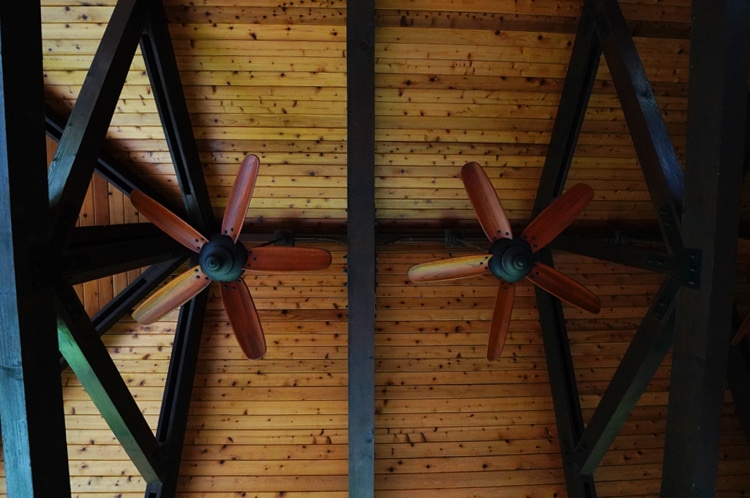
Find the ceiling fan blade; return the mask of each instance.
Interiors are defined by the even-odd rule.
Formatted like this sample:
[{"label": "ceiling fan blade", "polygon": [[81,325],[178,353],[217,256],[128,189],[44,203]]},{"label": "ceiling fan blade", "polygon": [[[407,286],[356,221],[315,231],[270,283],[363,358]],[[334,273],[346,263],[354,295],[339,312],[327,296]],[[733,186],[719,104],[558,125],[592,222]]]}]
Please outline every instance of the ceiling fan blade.
[{"label": "ceiling fan blade", "polygon": [[413,266],[409,269],[408,274],[409,279],[413,282],[417,282],[436,281],[458,279],[483,274],[487,269],[488,262],[491,256],[490,254],[479,254],[429,262]]},{"label": "ceiling fan blade", "polygon": [[599,298],[587,288],[553,268],[537,261],[534,265],[531,272],[527,277],[532,282],[550,294],[580,309],[594,314],[598,314],[601,308],[601,303]]},{"label": "ceiling fan blade", "polygon": [[266,352],[266,344],[258,314],[246,283],[241,278],[231,282],[221,283],[220,290],[223,303],[236,338],[242,350],[249,359],[261,359]]},{"label": "ceiling fan blade", "polygon": [[508,334],[515,291],[515,285],[501,280],[498,287],[490,329],[487,350],[487,360],[492,361],[497,360],[501,354]]},{"label": "ceiling fan blade", "polygon": [[594,193],[590,186],[583,184],[577,184],[568,190],[554,201],[535,218],[529,224],[524,230],[521,235],[531,246],[533,252],[537,252],[557,237],[564,229],[568,227],[593,199]]},{"label": "ceiling fan blade", "polygon": [[308,248],[281,246],[261,246],[248,249],[248,257],[243,267],[244,269],[254,271],[280,272],[291,271],[311,271],[324,269],[329,267],[331,263],[331,254],[326,250],[315,248]]},{"label": "ceiling fan blade", "polygon": [[468,162],[461,170],[461,176],[468,195],[479,222],[491,243],[500,238],[512,238],[512,230],[501,203],[488,177],[480,165],[475,162]]},{"label": "ceiling fan blade", "polygon": [[209,243],[205,237],[183,220],[168,209],[156,201],[139,190],[133,190],[130,196],[131,202],[136,209],[155,225],[170,236],[175,240],[192,251],[198,253],[204,244]]},{"label": "ceiling fan blade", "polygon": [[222,223],[222,234],[230,236],[235,243],[242,228],[250,202],[257,178],[260,164],[257,156],[251,154],[245,157],[240,166],[232,191],[228,200]]},{"label": "ceiling fan blade", "polygon": [[211,283],[211,279],[201,271],[197,265],[172,280],[136,307],[132,313],[133,318],[138,322],[144,324],[152,323],[173,309],[180,306],[199,293]]}]

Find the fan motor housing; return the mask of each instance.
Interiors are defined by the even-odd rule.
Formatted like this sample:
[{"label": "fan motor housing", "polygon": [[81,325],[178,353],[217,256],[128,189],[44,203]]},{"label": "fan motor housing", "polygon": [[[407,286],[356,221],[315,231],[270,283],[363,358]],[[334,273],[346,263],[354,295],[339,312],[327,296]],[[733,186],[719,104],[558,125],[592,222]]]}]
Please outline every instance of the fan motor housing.
[{"label": "fan motor housing", "polygon": [[492,256],[488,263],[488,267],[494,276],[509,283],[518,282],[527,276],[531,271],[533,264],[533,253],[530,245],[522,238],[516,239],[502,238],[495,241],[490,248],[489,252]]},{"label": "fan motor housing", "polygon": [[247,259],[248,254],[243,244],[239,242],[234,242],[229,236],[221,234],[216,234],[211,237],[208,243],[203,246],[200,252],[199,259],[199,263],[202,271],[211,279],[223,282],[230,282],[238,279],[243,274],[243,266]]}]

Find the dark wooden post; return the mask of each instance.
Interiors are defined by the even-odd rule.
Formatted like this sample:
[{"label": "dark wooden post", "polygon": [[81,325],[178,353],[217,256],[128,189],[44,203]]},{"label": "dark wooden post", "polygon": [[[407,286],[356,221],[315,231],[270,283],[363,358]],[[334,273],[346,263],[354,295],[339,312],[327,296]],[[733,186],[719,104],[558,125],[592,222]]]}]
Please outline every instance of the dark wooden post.
[{"label": "dark wooden post", "polygon": [[348,280],[349,318],[348,322],[349,416],[349,494],[361,498],[372,498],[374,494],[374,414],[375,257],[374,149],[375,111],[374,72],[374,27],[375,13],[374,0],[348,0],[347,5],[348,171]]},{"label": "dark wooden post", "polygon": [[750,5],[742,0],[696,0],[692,2],[693,18],[690,51],[690,79],[684,197],[681,234],[684,246],[691,250],[694,260],[686,282],[690,285],[681,292],[676,309],[676,335],[673,357],[661,497],[701,497],[714,495],[717,478],[720,426],[727,371],[728,346],[732,329],[734,266],[738,229],[741,185],[743,172],[747,84],[747,57]]},{"label": "dark wooden post", "polygon": [[0,408],[7,495],[16,498],[70,495],[70,487],[53,294],[49,283],[44,281],[46,236],[50,218],[48,200],[43,98],[40,2],[0,2],[0,323]]}]

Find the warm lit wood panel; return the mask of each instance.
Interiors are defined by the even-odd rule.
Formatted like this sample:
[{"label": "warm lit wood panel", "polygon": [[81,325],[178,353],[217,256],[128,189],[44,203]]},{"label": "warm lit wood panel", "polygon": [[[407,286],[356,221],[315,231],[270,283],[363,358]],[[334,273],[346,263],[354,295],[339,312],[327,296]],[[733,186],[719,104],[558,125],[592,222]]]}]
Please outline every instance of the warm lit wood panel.
[{"label": "warm lit wood panel", "polygon": [[[496,283],[489,277],[443,284],[410,284],[405,273],[415,263],[466,253],[471,250],[443,248],[443,228],[480,229],[458,174],[462,164],[473,160],[484,166],[515,228],[522,228],[529,220],[582,4],[580,0],[377,0],[376,5],[376,204],[379,230],[433,229],[435,242],[405,240],[378,245],[376,360],[376,467],[379,498],[566,496],[533,287],[519,283],[509,338],[501,360],[487,363],[484,352]],[[288,5],[277,0],[185,2],[165,0],[177,61],[216,218],[222,216],[240,161],[249,152],[261,157],[261,170],[247,217],[247,232],[271,240],[275,231],[299,226],[308,233],[346,231],[346,0],[318,0]],[[347,303],[345,246],[327,241],[298,241],[332,249],[335,261],[330,270],[293,275],[245,274],[266,332],[269,350],[265,360],[248,363],[233,337],[216,288],[212,288],[183,463],[180,497],[215,498],[245,494],[263,498],[345,498],[347,494]],[[585,420],[593,413],[661,282],[662,276],[571,255],[557,254],[557,268],[589,286],[603,300],[602,314],[595,316],[564,307]],[[653,223],[654,213],[606,62],[602,60],[566,187],[584,181],[596,194],[576,226],[602,225],[612,229]],[[679,157],[683,161],[687,110],[690,4],[687,0],[620,0]],[[63,377],[73,490],[81,498],[142,497],[145,485],[79,384],[68,372]],[[670,371],[668,359],[657,373],[596,473],[598,496],[658,496]],[[72,109],[116,0],[89,3],[42,0],[45,100],[64,113]],[[137,52],[108,133],[107,150],[179,207],[182,202],[143,61]],[[155,427],[177,314],[173,312],[147,328],[125,318],[103,340],[150,424]],[[746,469],[750,456],[731,398],[727,396],[717,497],[742,496],[750,486]],[[95,178],[81,214],[80,224],[116,224],[142,221],[127,197]],[[91,314],[138,275],[138,270],[78,286],[85,307]],[[747,265],[738,265],[737,310],[744,315],[750,302]],[[0,497],[5,488],[0,461]]]},{"label": "warm lit wood panel", "polygon": [[[563,496],[565,487],[554,419],[544,416],[552,403],[532,289],[528,284],[518,284],[511,328],[503,356],[491,364],[483,357],[496,283],[489,277],[416,285],[405,280],[405,272],[411,264],[467,253],[468,249],[445,249],[440,246],[405,241],[382,247],[379,253],[376,381],[378,401],[377,483],[379,496],[424,496],[438,492],[443,496],[496,496],[521,492],[523,496],[546,496],[551,489]],[[647,272],[562,253],[556,259],[558,269],[586,284],[602,298],[603,308],[599,316],[578,312],[565,305],[569,335],[585,421],[597,405],[663,277]],[[664,436],[670,371],[668,361],[659,369],[595,475],[601,496],[657,496]],[[750,454],[729,395],[726,399],[719,488],[729,494],[748,481],[741,468]]]}]

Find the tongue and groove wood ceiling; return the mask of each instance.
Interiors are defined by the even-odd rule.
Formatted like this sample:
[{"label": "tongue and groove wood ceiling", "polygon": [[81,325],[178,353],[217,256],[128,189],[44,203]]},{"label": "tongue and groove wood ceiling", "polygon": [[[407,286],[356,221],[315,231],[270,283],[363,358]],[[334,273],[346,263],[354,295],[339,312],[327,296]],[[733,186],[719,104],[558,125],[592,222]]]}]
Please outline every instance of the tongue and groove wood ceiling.
[{"label": "tongue and groove wood ceiling", "polygon": [[[476,251],[471,247],[445,248],[444,229],[458,229],[473,240],[482,234],[458,173],[461,165],[473,160],[485,167],[515,231],[531,219],[583,2],[573,0],[377,0],[375,22],[375,206],[379,238],[377,271],[375,485],[377,497],[564,496],[567,491],[534,293],[531,285],[519,285],[508,346],[498,363],[487,363],[483,354],[496,284],[491,278],[441,285],[413,285],[405,277],[412,264]],[[259,155],[261,167],[244,232],[265,241],[288,229],[304,244],[330,249],[334,263],[328,271],[292,276],[246,275],[268,336],[269,350],[265,360],[248,365],[236,346],[215,290],[211,293],[178,487],[179,496],[357,497],[347,492],[347,247],[347,47],[346,0],[164,1],[181,80],[214,212],[220,218],[241,160],[248,152]],[[657,224],[654,208],[606,62],[601,61],[566,185],[585,182],[595,190],[594,200],[573,225],[578,230],[653,232]],[[663,279],[662,275],[564,253],[555,253],[558,268],[592,288],[603,300],[603,313],[595,317],[565,306],[585,421],[592,415]],[[621,6],[681,165],[685,163],[691,9],[688,0],[621,0]],[[74,2],[42,0],[45,101],[62,115],[70,115],[116,1]],[[183,202],[143,59],[136,53],[107,135],[106,152],[136,173],[176,207]],[[667,357],[594,476],[600,496],[657,496],[659,492],[670,370]],[[72,374],[65,374],[65,398],[72,488],[77,496],[142,496],[145,483],[123,454]],[[148,328],[124,318],[105,338],[105,344],[150,423],[155,426],[177,313]],[[718,496],[743,496],[750,487],[750,451],[729,393],[724,408]],[[143,221],[125,195],[95,175],[78,224],[103,225]],[[137,270],[76,286],[82,302],[91,316],[139,274]],[[746,262],[738,265],[736,302],[742,314],[748,305]],[[739,219],[747,222],[749,208],[744,195]]]},{"label": "tongue and groove wood ceiling", "polygon": [[[380,223],[442,227],[450,223],[473,227],[475,218],[456,171],[470,159],[485,166],[513,223],[524,223],[529,217],[555,117],[581,2],[563,2],[408,2],[378,2],[376,42],[376,205]],[[167,14],[186,98],[216,213],[221,214],[239,162],[246,153],[258,153],[263,167],[247,220],[254,225],[280,227],[287,220],[294,224],[338,226],[346,216],[346,10],[344,1],[280,4],[276,2],[253,2],[252,6],[238,6],[233,2],[167,2]],[[596,222],[636,223],[653,219],[653,210],[606,65],[601,65],[570,175],[570,182],[590,183],[597,195],[581,219]],[[635,40],[680,158],[684,148],[689,40],[686,36],[690,10],[688,5],[622,3],[624,15],[650,36]],[[65,5],[43,2],[46,99],[58,110],[70,112],[112,9],[112,5]],[[178,200],[177,183],[142,59],[136,56],[108,134],[110,151],[170,198]]]}]

